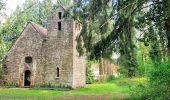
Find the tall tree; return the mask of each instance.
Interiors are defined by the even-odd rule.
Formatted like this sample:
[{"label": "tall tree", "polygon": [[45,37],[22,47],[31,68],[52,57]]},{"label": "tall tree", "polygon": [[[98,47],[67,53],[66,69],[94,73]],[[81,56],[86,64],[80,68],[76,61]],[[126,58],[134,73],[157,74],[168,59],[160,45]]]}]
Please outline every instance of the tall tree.
[{"label": "tall tree", "polygon": [[17,8],[9,18],[8,17],[5,23],[4,22],[1,29],[0,27],[0,34],[2,38],[1,41],[3,41],[3,44],[0,53],[1,59],[3,59],[4,58],[6,53],[10,48],[16,39],[18,38],[25,26],[29,21],[33,21],[41,25],[46,26],[46,22],[47,18],[51,13],[53,6],[51,0],[44,0],[47,2],[39,2],[39,0],[26,0],[22,7],[17,6]]},{"label": "tall tree", "polygon": [[[0,11],[4,9],[5,9],[5,1],[4,0],[0,0]],[[0,12],[0,14],[1,14],[1,13]]]},{"label": "tall tree", "polygon": [[170,1],[168,0],[162,0],[164,1],[163,6],[165,6],[165,12],[164,10],[165,16],[165,24],[166,34],[168,42],[167,49],[168,47],[169,55],[170,53],[170,8],[169,4],[170,6]]},{"label": "tall tree", "polygon": [[75,0],[55,0],[55,4],[57,5],[61,5],[67,8],[71,7],[72,5],[73,7],[73,1]]},{"label": "tall tree", "polygon": [[[150,56],[151,57],[153,62],[161,62],[163,58],[165,58],[166,53],[161,51],[167,48],[169,49],[170,44],[169,39],[170,34],[169,36],[170,29],[169,31],[170,24],[169,19],[170,12],[169,14],[169,5],[168,7],[169,1],[167,0],[113,0],[90,0],[88,12],[89,14],[88,23],[85,25],[84,23],[84,29],[88,30],[85,35],[81,35],[85,38],[84,41],[84,47],[86,47],[86,50],[89,51],[92,58],[99,58],[104,55],[104,56],[110,51],[109,56],[114,51],[119,51],[121,55],[120,57],[121,63],[121,65],[126,67],[129,72],[130,76],[134,75],[136,69],[138,64],[136,59],[137,49],[135,42],[136,37],[139,33],[139,32],[143,33],[142,38],[138,40],[143,41],[146,46],[151,45]],[[95,27],[96,27],[101,31],[97,31],[101,34],[96,35],[102,37],[101,40],[92,45],[91,40],[95,39],[94,38],[94,31],[90,31],[94,24],[91,24],[91,19],[93,23],[98,21],[99,26],[95,23]],[[106,34],[107,32],[105,29],[109,26],[107,25],[109,21],[113,21],[113,30],[109,33],[111,34]],[[112,4],[112,12],[110,12],[107,8],[108,6],[109,8],[110,1]],[[96,31],[97,29],[92,28]],[[79,4],[79,2],[76,3]],[[89,26],[91,27],[86,27]]]},{"label": "tall tree", "polygon": [[[5,47],[3,46],[5,46],[2,34],[0,34],[0,60],[1,62],[3,57],[2,54],[3,54],[5,50],[4,49]],[[2,16],[2,12],[1,12],[4,8],[5,10],[5,1],[4,0],[0,0],[0,16]],[[1,20],[0,22],[0,31],[1,29]]]},{"label": "tall tree", "polygon": [[[125,0],[119,0],[116,2],[109,0],[101,1],[103,0],[90,0],[89,17],[90,20],[88,21],[92,20],[93,23],[97,21],[97,22],[99,26],[95,25],[99,30],[98,32],[99,32],[98,36],[100,36],[100,40],[89,48],[87,48],[91,42],[85,42],[90,40],[92,40],[93,33],[89,30],[92,28],[92,25],[87,29],[90,34],[92,35],[89,35],[90,37],[84,41],[86,49],[90,52],[91,58],[93,58],[97,59],[103,56],[108,57],[105,55],[112,55],[113,51],[113,50],[118,51],[121,53],[121,57],[122,61],[127,61],[121,64],[127,67],[127,70],[129,70],[129,75],[132,76],[132,75],[135,71],[136,65],[137,67],[136,51],[136,47],[134,43],[135,36],[134,27],[134,23],[133,25],[134,19],[134,13],[137,8],[135,7],[137,7],[133,0],[130,2],[129,2]],[[108,30],[110,19],[112,22],[113,30],[110,31],[108,35]],[[119,12],[115,14],[114,15],[115,12]],[[112,8],[111,10],[108,8]],[[86,44],[88,45],[86,48]],[[112,7],[110,5],[111,3]],[[91,24],[90,22],[89,25]],[[114,17],[114,21],[113,19]]]}]

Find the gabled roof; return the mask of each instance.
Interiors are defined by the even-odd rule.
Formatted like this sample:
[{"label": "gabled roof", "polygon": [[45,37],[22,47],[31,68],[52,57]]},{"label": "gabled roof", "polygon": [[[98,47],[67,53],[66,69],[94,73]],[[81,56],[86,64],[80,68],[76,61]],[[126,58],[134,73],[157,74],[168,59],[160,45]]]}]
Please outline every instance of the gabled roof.
[{"label": "gabled roof", "polygon": [[26,27],[25,27],[20,35],[17,39],[13,44],[11,48],[9,50],[7,54],[7,55],[12,51],[10,50],[14,50],[12,49],[16,46],[15,45],[19,39],[22,34],[23,34],[25,29],[26,29],[28,25],[31,25],[33,29],[34,27],[35,31],[37,31],[40,35],[43,40],[46,36],[47,38],[47,29],[33,22],[28,22],[30,23],[27,23]]},{"label": "gabled roof", "polygon": [[30,23],[38,33],[40,33],[41,36],[46,37],[47,35],[47,29],[33,22],[30,22]]},{"label": "gabled roof", "polygon": [[65,10],[66,10],[65,7],[64,7],[61,5],[60,5],[56,8],[60,8],[60,7],[64,9]]}]

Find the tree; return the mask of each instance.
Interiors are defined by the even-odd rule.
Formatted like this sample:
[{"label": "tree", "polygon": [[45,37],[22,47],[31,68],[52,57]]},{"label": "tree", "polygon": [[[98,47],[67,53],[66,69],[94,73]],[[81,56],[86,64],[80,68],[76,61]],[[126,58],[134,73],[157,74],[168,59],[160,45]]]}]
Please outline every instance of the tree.
[{"label": "tree", "polygon": [[[153,62],[160,62],[165,60],[166,56],[166,48],[170,49],[169,48],[170,44],[169,39],[170,41],[169,29],[170,25],[169,24],[170,7],[168,6],[169,2],[168,0],[115,0],[104,0],[106,1],[98,0],[86,0],[89,2],[84,4],[82,2],[85,0],[75,0],[77,5],[77,11],[84,12],[83,16],[79,16],[79,19],[84,18],[83,29],[78,39],[81,43],[81,37],[83,38],[84,46],[89,53],[92,59],[94,58],[97,59],[102,56],[111,55],[113,51],[118,51],[121,55],[120,59],[121,59],[122,66],[126,66],[128,70],[131,69],[136,69],[138,64],[136,59],[137,49],[135,41],[136,41],[136,37],[139,33],[142,33],[141,37],[138,39],[140,42],[144,42],[145,46],[151,45],[150,56]],[[112,31],[108,34],[108,29],[110,21],[113,21],[112,26]],[[95,36],[100,38],[100,40],[93,43]],[[86,7],[86,11],[85,11],[80,7]],[[77,47],[81,48],[84,47],[80,45]],[[86,13],[88,17],[83,17]],[[81,54],[83,49],[79,49]],[[113,8],[111,11],[107,8]],[[113,6],[111,7],[110,4]]]},{"label": "tree", "polygon": [[[4,42],[2,36],[2,34],[0,34],[0,61],[2,61],[2,56],[1,55],[3,51],[4,53]],[[5,10],[5,4],[4,0],[0,0],[0,17],[2,14],[1,10],[2,11],[4,8]],[[0,31],[1,29],[1,21],[0,23]]]},{"label": "tree", "polygon": [[68,8],[72,6],[73,6],[73,1],[75,0],[55,0],[55,5],[58,5],[56,6],[61,5],[65,7]]},{"label": "tree", "polygon": [[[3,78],[2,73],[3,75],[2,66],[2,62],[3,56],[2,56],[5,51],[5,44],[1,33],[0,36],[0,82],[2,86],[3,82],[2,80]],[[0,17],[2,14],[1,10],[2,11],[4,8],[5,10],[5,2],[2,0],[0,0]],[[0,31],[1,29],[1,21],[0,23]]]},{"label": "tree", "polygon": [[46,25],[46,21],[48,17],[51,13],[53,6],[51,0],[44,0],[47,2],[36,2],[36,0],[26,0],[22,7],[17,6],[17,8],[12,14],[9,18],[8,17],[5,23],[4,22],[1,29],[0,27],[0,36],[2,37],[1,41],[0,41],[2,45],[0,53],[0,59],[3,60],[7,52],[11,47],[13,43],[14,43],[21,33],[25,26],[29,21],[33,21],[45,27]]},{"label": "tree", "polygon": [[[0,11],[4,9],[5,9],[5,1],[4,0],[0,0]],[[1,14],[1,13],[0,12],[0,14]]]},{"label": "tree", "polygon": [[[90,54],[90,58],[93,59],[98,59],[101,57],[109,57],[112,55],[113,51],[119,51],[121,54],[121,59],[125,61],[126,59],[126,62],[122,63],[123,66],[127,66],[127,71],[128,69],[130,74],[130,70],[131,70],[135,71],[136,65],[137,67],[136,51],[136,47],[134,43],[134,24],[133,26],[134,18],[134,13],[136,9],[136,4],[135,6],[131,0],[131,2],[118,0],[118,2],[117,3],[113,3],[109,0],[101,1],[103,0],[90,0],[89,4],[90,6],[88,10],[89,10],[89,14],[88,19],[89,23],[88,24],[84,24],[84,27],[82,32],[87,33],[84,35],[80,34],[84,39],[84,46],[86,49]],[[98,41],[92,45],[91,42],[92,42],[92,38],[94,38],[94,34],[98,34],[97,35],[95,35],[100,37],[99,41]],[[113,25],[113,30],[109,31],[108,27],[112,25]],[[114,21],[110,24],[109,22],[110,20]],[[96,23],[94,25],[96,28],[94,28],[92,23]],[[115,12],[120,12],[116,14],[112,14]],[[127,9],[121,9],[125,7]],[[96,32],[96,29],[100,30]],[[129,75],[131,76],[132,73],[135,73],[133,72]],[[130,4],[127,6],[125,5]],[[111,8],[113,9],[108,9]]]},{"label": "tree", "polygon": [[165,26],[164,24],[166,31],[166,36],[168,41],[167,45],[168,43],[167,47],[169,52],[170,52],[170,6],[169,8],[170,1],[168,0],[164,0],[163,6],[165,6],[164,10],[165,9],[166,10],[162,12],[166,13],[164,14],[165,18],[164,21],[165,19]]}]

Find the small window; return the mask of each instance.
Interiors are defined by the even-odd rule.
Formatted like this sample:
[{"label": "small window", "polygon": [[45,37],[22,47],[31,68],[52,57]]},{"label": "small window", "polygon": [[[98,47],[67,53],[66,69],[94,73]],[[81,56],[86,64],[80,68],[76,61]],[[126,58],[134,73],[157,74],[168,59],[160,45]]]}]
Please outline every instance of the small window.
[{"label": "small window", "polygon": [[57,66],[56,73],[56,77],[59,77],[59,68]]},{"label": "small window", "polygon": [[61,30],[61,22],[58,22],[58,30]]},{"label": "small window", "polygon": [[32,63],[32,57],[26,57],[25,60],[25,62],[29,64]]},{"label": "small window", "polygon": [[7,75],[7,65],[5,63],[3,66],[4,74]]},{"label": "small window", "polygon": [[59,12],[58,15],[59,15],[59,19],[63,18],[62,17],[62,12]]}]

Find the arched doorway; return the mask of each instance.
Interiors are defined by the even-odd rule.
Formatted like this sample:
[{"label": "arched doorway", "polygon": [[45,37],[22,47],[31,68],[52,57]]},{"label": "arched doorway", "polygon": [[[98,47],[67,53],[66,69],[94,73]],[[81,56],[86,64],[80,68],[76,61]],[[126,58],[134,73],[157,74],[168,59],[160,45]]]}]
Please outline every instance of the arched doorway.
[{"label": "arched doorway", "polygon": [[24,74],[25,75],[24,78],[24,86],[30,86],[31,84],[31,71],[30,70],[26,70]]}]

